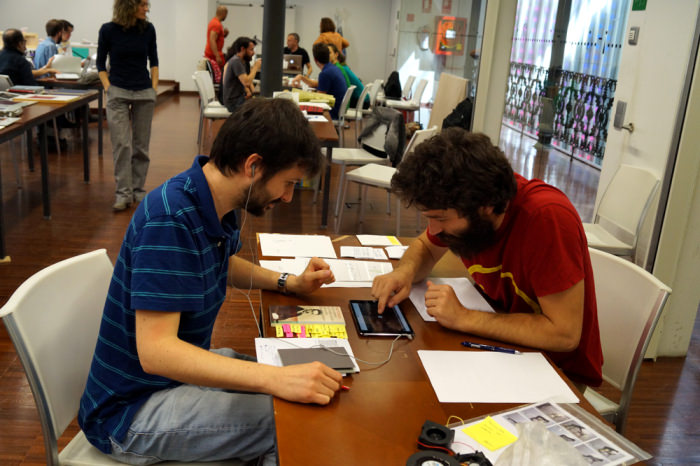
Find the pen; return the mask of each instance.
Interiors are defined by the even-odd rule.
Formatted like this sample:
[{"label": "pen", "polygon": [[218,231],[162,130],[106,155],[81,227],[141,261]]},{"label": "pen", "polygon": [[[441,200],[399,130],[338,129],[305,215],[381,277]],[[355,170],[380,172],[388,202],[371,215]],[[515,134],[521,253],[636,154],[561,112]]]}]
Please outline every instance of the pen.
[{"label": "pen", "polygon": [[485,350],[489,351],[500,352],[511,354],[522,354],[520,351],[508,348],[496,346],[482,344],[474,343],[467,341],[463,341],[461,344],[466,347]]},{"label": "pen", "polygon": [[347,391],[351,390],[350,389],[350,387],[343,385],[341,385],[341,389]]}]

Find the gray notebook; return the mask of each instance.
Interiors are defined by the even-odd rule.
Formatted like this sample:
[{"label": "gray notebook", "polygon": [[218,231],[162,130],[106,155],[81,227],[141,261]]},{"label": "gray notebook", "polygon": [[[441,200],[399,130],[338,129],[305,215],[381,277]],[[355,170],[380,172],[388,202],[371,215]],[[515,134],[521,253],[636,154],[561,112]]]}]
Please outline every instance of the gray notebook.
[{"label": "gray notebook", "polygon": [[308,363],[315,361],[319,361],[341,373],[349,373],[354,372],[354,368],[353,361],[344,348],[340,347],[333,347],[332,351],[324,348],[301,348],[279,349],[278,350],[283,366]]}]

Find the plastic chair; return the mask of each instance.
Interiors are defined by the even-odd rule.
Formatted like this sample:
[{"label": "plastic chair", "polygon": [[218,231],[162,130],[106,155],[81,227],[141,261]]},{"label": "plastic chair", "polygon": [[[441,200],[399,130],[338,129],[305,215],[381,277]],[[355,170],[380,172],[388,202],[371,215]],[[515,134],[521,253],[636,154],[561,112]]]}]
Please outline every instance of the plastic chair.
[{"label": "plastic chair", "polygon": [[390,160],[384,151],[384,141],[388,126],[381,124],[369,136],[359,140],[361,148],[337,148],[332,153],[332,164],[340,164],[340,171],[335,210],[335,216],[337,217],[340,209],[341,194],[344,183],[346,167],[351,166],[359,166],[371,163],[380,164],[389,164]]},{"label": "plastic chair", "polygon": [[382,105],[386,105],[387,102],[392,101],[397,102],[409,100],[411,93],[413,84],[416,78],[416,75],[410,75],[407,79],[402,89],[402,93],[401,100],[390,98],[386,97],[383,92],[379,94],[377,98],[378,102]]},{"label": "plastic chair", "polygon": [[[59,454],[57,440],[76,416],[89,371],[102,317],[102,312],[112,274],[112,265],[104,248],[59,262],[38,272],[26,280],[13,294],[0,312],[27,376],[39,413],[46,452],[46,464],[51,466],[66,465],[99,465],[114,466],[123,464],[102,453],[88,442],[83,432],[79,432]],[[162,465],[175,465],[184,463],[167,462]],[[240,464],[235,461],[221,464]],[[217,463],[198,463],[209,466]]]},{"label": "plastic chair", "polygon": [[[363,193],[361,197],[360,216],[359,224],[362,224],[364,219],[364,205],[366,197],[367,188],[370,186],[387,190],[387,194],[390,195],[391,185],[391,180],[397,169],[390,166],[370,163],[358,168],[350,171],[345,174],[345,180],[343,185],[340,206],[344,206],[348,183],[353,182],[358,183],[362,188]],[[411,153],[416,146],[436,134],[437,128],[432,128],[416,131],[407,145],[404,152],[404,157]],[[400,236],[400,219],[401,201],[397,197],[396,220],[396,234]],[[338,232],[342,219],[343,208],[341,208],[337,216],[336,229],[336,233]]]},{"label": "plastic chair", "polygon": [[[198,136],[197,141],[198,145],[198,149],[201,153],[202,136],[204,120],[209,120],[224,119],[228,118],[231,114],[216,98],[212,80],[207,70],[194,71],[193,78],[200,97],[200,112]],[[211,128],[211,123],[208,127]]]},{"label": "plastic chair", "polygon": [[604,418],[615,424],[617,432],[624,434],[629,405],[639,369],[651,337],[671,289],[644,269],[626,260],[596,249],[589,248],[595,283],[600,334],[604,360],[603,379],[622,392],[619,403],[615,403],[589,388],[585,389],[584,396]]},{"label": "plastic chair", "polygon": [[466,98],[469,80],[464,78],[447,73],[441,73],[429,120],[428,127],[436,126],[439,132],[442,128],[443,120],[450,114],[457,104]]},{"label": "plastic chair", "polygon": [[345,113],[344,118],[355,122],[355,139],[357,139],[359,132],[359,126],[365,114],[363,108],[366,97],[371,91],[374,84],[370,83],[365,86],[358,99],[357,104],[355,108],[348,108]]},{"label": "plastic chair", "polygon": [[596,248],[620,256],[633,256],[635,252],[638,234],[646,213],[659,184],[658,177],[646,169],[623,164],[619,167],[602,196],[600,203],[594,215],[594,223],[583,223],[589,247]]},{"label": "plastic chair", "polygon": [[[426,79],[421,79],[418,84],[415,92],[410,100],[386,100],[385,105],[388,107],[407,112],[412,112],[419,111],[420,107],[421,99],[428,82]],[[418,112],[418,121],[420,124],[420,112]]]},{"label": "plastic chair", "polygon": [[344,134],[345,116],[348,109],[349,104],[352,94],[357,86],[351,85],[347,89],[339,108],[338,115],[338,119],[333,121],[333,123],[336,127],[338,131],[339,135],[339,146],[344,148]]}]

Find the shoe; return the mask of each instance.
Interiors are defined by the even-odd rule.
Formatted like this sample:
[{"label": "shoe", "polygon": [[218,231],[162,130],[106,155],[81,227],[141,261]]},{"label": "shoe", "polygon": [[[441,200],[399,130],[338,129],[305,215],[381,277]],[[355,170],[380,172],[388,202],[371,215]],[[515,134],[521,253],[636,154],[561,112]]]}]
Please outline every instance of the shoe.
[{"label": "shoe", "polygon": [[135,202],[139,203],[146,197],[147,193],[148,192],[143,191],[139,191],[134,193],[134,198]]},{"label": "shoe", "polygon": [[124,199],[117,199],[113,205],[112,207],[114,211],[123,211],[127,209],[131,204],[131,203]]}]

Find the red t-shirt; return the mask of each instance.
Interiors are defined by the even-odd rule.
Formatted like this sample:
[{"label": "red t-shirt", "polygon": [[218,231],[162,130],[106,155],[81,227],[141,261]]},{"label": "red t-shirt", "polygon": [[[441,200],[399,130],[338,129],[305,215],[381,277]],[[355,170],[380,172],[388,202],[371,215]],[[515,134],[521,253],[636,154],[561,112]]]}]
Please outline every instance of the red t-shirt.
[{"label": "red t-shirt", "polygon": [[[574,381],[597,387],[602,381],[602,368],[603,359],[598,324],[594,282],[586,238],[579,215],[566,196],[559,190],[539,180],[528,180],[516,174],[518,188],[516,196],[510,202],[501,225],[497,231],[497,243],[470,259],[461,258],[475,281],[494,302],[496,309],[512,313],[519,312],[541,312],[537,297],[564,291],[585,278],[584,313],[581,338],[578,348],[570,352],[547,352],[548,356]],[[443,244],[428,232],[428,238],[437,245]]]},{"label": "red t-shirt", "polygon": [[205,57],[216,61],[216,54],[211,50],[210,43],[210,35],[212,31],[216,31],[218,35],[217,36],[217,48],[222,54],[222,60],[224,59],[222,50],[224,43],[224,29],[222,24],[218,18],[214,17],[209,23],[207,28],[206,39],[205,51],[204,53]]}]

